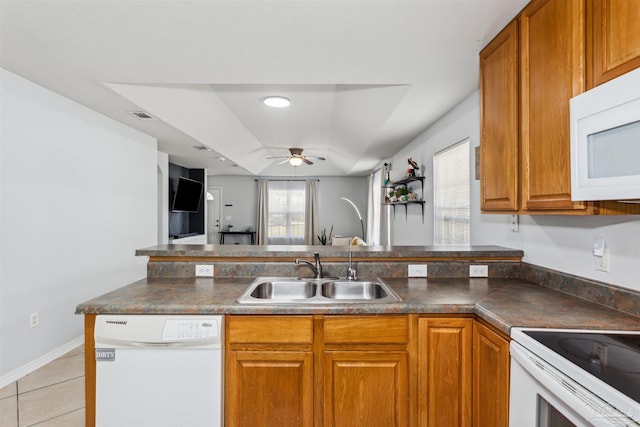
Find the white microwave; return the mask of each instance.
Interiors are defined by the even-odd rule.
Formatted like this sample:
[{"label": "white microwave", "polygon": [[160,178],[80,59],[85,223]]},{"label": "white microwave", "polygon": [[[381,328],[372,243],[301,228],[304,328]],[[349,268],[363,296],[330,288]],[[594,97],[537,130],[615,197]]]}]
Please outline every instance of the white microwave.
[{"label": "white microwave", "polygon": [[640,197],[640,69],[636,69],[575,97],[570,100],[571,146],[571,174],[572,200],[580,201],[601,200],[639,201]]}]

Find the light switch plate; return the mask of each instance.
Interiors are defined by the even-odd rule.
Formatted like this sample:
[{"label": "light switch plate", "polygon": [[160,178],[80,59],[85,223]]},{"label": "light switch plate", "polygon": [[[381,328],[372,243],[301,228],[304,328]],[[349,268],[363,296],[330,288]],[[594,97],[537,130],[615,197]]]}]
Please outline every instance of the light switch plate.
[{"label": "light switch plate", "polygon": [[425,264],[409,264],[408,267],[408,277],[427,277],[427,265]]}]

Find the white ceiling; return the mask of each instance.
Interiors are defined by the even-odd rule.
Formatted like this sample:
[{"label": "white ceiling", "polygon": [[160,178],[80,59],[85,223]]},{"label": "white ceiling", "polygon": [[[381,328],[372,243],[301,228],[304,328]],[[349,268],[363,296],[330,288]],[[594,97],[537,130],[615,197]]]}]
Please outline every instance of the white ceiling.
[{"label": "white ceiling", "polygon": [[[442,115],[478,87],[478,52],[524,5],[528,0],[343,0],[181,1],[37,0],[0,1],[0,66],[158,139],[160,150],[169,153],[171,161],[187,167],[208,168],[212,174],[243,174],[269,176],[363,175],[392,156]],[[305,148],[304,154],[324,157],[328,160],[296,168],[265,157],[287,155],[289,146]],[[261,104],[263,97],[276,93],[292,99],[292,107],[274,110]],[[158,119],[144,122],[128,113],[142,109]],[[212,151],[197,151],[194,146],[208,146]]]}]

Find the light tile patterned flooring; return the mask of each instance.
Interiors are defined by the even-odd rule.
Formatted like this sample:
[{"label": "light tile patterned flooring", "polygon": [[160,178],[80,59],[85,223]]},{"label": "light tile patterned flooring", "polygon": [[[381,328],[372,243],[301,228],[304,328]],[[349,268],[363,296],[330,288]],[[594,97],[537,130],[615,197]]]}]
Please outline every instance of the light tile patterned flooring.
[{"label": "light tile patterned flooring", "polygon": [[73,350],[41,368],[0,390],[0,426],[5,427],[85,427],[84,374],[84,358],[83,345]]}]

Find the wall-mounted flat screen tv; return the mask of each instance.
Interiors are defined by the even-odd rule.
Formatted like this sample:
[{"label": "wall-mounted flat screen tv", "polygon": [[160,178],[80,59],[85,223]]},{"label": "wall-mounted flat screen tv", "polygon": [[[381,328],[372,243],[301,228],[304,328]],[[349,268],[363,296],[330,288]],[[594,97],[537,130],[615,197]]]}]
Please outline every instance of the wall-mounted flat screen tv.
[{"label": "wall-mounted flat screen tv", "polygon": [[183,177],[179,177],[179,180],[173,202],[172,211],[175,212],[185,212],[194,213],[198,212],[202,195],[203,187],[203,183]]}]

